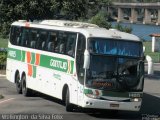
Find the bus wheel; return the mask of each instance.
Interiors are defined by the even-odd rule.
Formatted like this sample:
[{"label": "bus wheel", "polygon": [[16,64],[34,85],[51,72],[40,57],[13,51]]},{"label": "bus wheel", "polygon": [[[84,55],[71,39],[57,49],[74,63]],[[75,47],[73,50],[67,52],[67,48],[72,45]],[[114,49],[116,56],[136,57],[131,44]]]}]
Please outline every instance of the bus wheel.
[{"label": "bus wheel", "polygon": [[66,97],[65,101],[66,109],[67,112],[72,112],[73,110],[73,106],[69,101],[70,97],[69,99],[69,89],[67,89],[66,93]]},{"label": "bus wheel", "polygon": [[20,79],[20,75],[19,72],[17,72],[15,77],[16,89],[18,94],[21,94],[22,92],[22,84]]},{"label": "bus wheel", "polygon": [[26,83],[26,77],[27,76],[23,75],[22,80],[22,91],[23,95],[27,97],[28,96],[30,95],[30,90],[27,88]]}]

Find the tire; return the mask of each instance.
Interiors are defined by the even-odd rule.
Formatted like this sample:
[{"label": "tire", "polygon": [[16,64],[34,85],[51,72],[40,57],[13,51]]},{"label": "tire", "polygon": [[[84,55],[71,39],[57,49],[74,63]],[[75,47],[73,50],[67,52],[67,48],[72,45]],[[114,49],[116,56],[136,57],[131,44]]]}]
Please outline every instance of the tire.
[{"label": "tire", "polygon": [[69,89],[67,89],[66,94],[65,103],[66,107],[66,111],[69,112],[73,112],[73,106],[70,102],[69,99],[70,101],[69,93]]},{"label": "tire", "polygon": [[22,83],[20,79],[20,74],[18,72],[15,77],[16,89],[18,94],[22,94]]},{"label": "tire", "polygon": [[27,76],[23,75],[22,80],[22,92],[25,97],[26,97],[30,96],[31,92],[27,87],[26,84],[26,77]]}]

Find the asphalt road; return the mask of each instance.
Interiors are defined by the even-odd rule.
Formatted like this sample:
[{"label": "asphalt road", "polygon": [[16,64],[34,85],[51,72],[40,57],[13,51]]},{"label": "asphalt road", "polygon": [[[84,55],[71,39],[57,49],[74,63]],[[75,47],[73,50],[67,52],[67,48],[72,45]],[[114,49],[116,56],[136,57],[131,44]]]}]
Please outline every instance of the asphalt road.
[{"label": "asphalt road", "polygon": [[93,113],[91,112],[85,112],[80,109],[74,112],[66,112],[65,110],[65,106],[58,100],[51,97],[40,94],[36,94],[35,96],[29,97],[25,97],[22,95],[17,94],[15,87],[15,85],[6,80],[5,77],[0,77],[0,94],[3,94],[5,98],[0,100],[0,119],[5,119],[9,118],[16,119],[20,116],[8,116],[11,114],[21,115],[21,120],[22,119],[49,119],[47,120],[53,119],[57,119],[62,120],[60,119],[67,120],[97,120],[101,119],[102,120],[111,119],[115,120],[120,119],[138,119],[151,120],[149,119],[143,119],[146,118],[156,118],[160,119],[160,116],[159,117],[156,115],[160,115],[160,82],[160,78],[158,75],[156,78],[153,76],[146,76],[145,82],[144,89],[145,94],[144,94],[142,107],[140,111],[141,112],[133,112],[121,111],[116,115],[112,114],[112,115],[104,114],[100,114],[98,111]]}]

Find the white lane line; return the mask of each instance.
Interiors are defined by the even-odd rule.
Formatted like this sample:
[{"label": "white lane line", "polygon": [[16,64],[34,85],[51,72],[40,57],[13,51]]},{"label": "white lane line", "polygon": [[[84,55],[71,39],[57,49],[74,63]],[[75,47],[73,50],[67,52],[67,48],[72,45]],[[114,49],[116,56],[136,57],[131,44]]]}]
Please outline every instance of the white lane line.
[{"label": "white lane line", "polygon": [[11,98],[6,100],[0,101],[0,104],[8,102],[16,98]]},{"label": "white lane line", "polygon": [[0,77],[6,77],[6,75],[2,74],[0,74]]}]

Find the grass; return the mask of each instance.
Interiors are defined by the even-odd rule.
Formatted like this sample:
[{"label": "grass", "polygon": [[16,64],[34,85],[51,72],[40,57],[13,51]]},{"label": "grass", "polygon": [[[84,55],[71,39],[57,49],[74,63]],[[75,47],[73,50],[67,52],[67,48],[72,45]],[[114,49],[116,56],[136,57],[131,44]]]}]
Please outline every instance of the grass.
[{"label": "grass", "polygon": [[151,56],[151,57],[153,60],[153,62],[158,63],[160,63],[160,52],[155,52],[153,53],[151,49],[152,49],[152,42],[151,41],[149,42],[145,42],[143,43],[145,47],[145,55],[147,55]]},{"label": "grass", "polygon": [[4,39],[0,37],[0,48],[7,48],[8,44],[8,39]]}]

